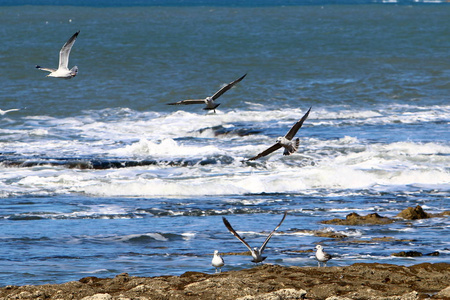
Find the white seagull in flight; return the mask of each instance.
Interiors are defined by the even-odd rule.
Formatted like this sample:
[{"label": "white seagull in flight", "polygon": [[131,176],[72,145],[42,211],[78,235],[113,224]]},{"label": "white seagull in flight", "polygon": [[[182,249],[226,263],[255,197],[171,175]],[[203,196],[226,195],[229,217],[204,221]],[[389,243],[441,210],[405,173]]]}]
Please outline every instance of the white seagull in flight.
[{"label": "white seagull in flight", "polygon": [[234,230],[228,221],[225,217],[223,217],[223,221],[228,230],[237,238],[248,248],[251,253],[252,257],[253,257],[252,262],[257,263],[264,261],[267,258],[262,256],[262,254],[267,244],[272,236],[275,232],[281,225],[285,218],[287,214],[287,212],[285,212],[282,219],[272,232],[268,235],[266,239],[260,248],[255,247],[252,249],[248,243]]},{"label": "white seagull in flight", "polygon": [[203,104],[207,105],[202,109],[207,110],[214,110],[221,104],[213,102],[220,97],[223,94],[230,89],[237,83],[241,81],[247,74],[244,74],[243,76],[230,83],[226,85],[220,89],[213,95],[204,99],[192,99],[184,100],[172,103],[168,103],[168,105],[182,105],[199,104]]},{"label": "white seagull in flight", "polygon": [[2,110],[0,108],[0,115],[4,115],[10,112],[18,111],[21,109],[15,108],[14,109]]},{"label": "white seagull in flight", "polygon": [[36,69],[37,68],[41,70],[51,72],[46,77],[52,77],[70,79],[76,76],[78,71],[78,67],[76,66],[69,70],[68,67],[69,55],[72,47],[80,31],[77,31],[63,46],[60,51],[59,56],[59,64],[58,69],[40,67],[40,66],[36,65]]},{"label": "white seagull in flight", "polygon": [[278,137],[275,144],[257,155],[247,160],[255,160],[262,157],[267,155],[283,147],[284,149],[283,155],[289,155],[297,151],[299,146],[299,138],[293,140],[293,139],[297,132],[301,127],[303,123],[307,118],[310,112],[311,107],[304,116],[296,123],[293,126],[289,131],[284,137]]}]

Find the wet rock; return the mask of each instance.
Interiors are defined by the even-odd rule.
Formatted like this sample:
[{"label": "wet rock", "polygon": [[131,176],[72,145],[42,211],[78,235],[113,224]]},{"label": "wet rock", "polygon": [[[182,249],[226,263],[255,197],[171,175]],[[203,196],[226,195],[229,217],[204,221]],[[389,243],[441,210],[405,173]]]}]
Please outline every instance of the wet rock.
[{"label": "wet rock", "polygon": [[320,237],[324,237],[336,239],[343,239],[348,237],[347,235],[330,231],[316,231],[315,230],[314,235]]},{"label": "wet rock", "polygon": [[429,218],[430,216],[423,210],[421,206],[417,205],[416,207],[409,207],[405,209],[396,216],[398,217],[409,220],[413,220]]},{"label": "wet rock", "polygon": [[329,229],[319,230],[304,230],[294,229],[289,232],[306,234],[310,234],[315,236],[322,237],[337,239],[343,239],[348,237],[347,235],[340,233],[334,231]]},{"label": "wet rock", "polygon": [[423,254],[421,252],[415,251],[402,251],[400,252],[391,254],[393,255],[391,256],[402,257],[421,257]]},{"label": "wet rock", "polygon": [[346,216],[346,219],[340,219],[336,218],[336,219],[322,221],[321,223],[325,224],[346,225],[376,225],[389,224],[394,222],[395,221],[391,219],[386,217],[383,217],[376,213],[369,214],[365,216],[360,216],[359,214],[355,213],[351,213]]},{"label": "wet rock", "polygon": [[415,240],[411,239],[395,239],[392,237],[374,237],[369,240],[357,239],[346,240],[345,243],[349,243],[366,244],[371,244],[385,242],[411,242]]}]

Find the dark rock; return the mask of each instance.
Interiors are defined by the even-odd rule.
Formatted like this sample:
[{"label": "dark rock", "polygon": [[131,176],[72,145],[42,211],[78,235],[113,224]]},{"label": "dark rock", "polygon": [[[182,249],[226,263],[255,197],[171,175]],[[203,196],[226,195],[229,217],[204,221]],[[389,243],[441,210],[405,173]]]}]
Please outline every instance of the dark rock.
[{"label": "dark rock", "polygon": [[421,252],[415,251],[402,251],[400,252],[391,254],[393,255],[391,256],[404,257],[421,257],[423,254]]},{"label": "dark rock", "polygon": [[429,218],[430,216],[423,210],[421,206],[417,205],[416,207],[409,207],[404,210],[397,215],[397,217],[401,217],[401,218],[409,220],[413,220]]},{"label": "dark rock", "polygon": [[323,221],[321,223],[325,224],[348,225],[376,225],[389,224],[394,222],[395,221],[391,219],[386,217],[383,217],[376,213],[369,214],[365,216],[361,216],[356,213],[351,213],[346,216],[346,219],[335,219]]}]

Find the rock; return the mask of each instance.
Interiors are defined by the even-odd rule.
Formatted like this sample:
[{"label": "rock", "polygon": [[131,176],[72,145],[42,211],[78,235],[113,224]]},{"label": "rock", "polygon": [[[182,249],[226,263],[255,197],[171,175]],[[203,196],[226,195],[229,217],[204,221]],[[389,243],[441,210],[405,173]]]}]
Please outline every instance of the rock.
[{"label": "rock", "polygon": [[268,293],[267,293],[255,296],[246,296],[235,299],[237,300],[284,300],[305,299],[305,297],[307,293],[305,290],[287,289],[282,289],[274,292]]},{"label": "rock", "polygon": [[449,286],[444,289],[438,292],[433,298],[435,299],[448,298],[450,299],[450,286]]},{"label": "rock", "polygon": [[393,255],[391,256],[402,257],[421,257],[423,254],[421,252],[415,251],[410,251],[404,252],[406,251],[402,251],[400,252],[391,254]]},{"label": "rock", "polygon": [[320,237],[324,237],[336,239],[343,239],[348,237],[347,235],[340,233],[333,232],[329,231],[316,231],[315,230],[314,235]]},{"label": "rock", "polygon": [[321,268],[313,267],[289,267],[267,264],[255,266],[251,268],[212,274],[196,272],[187,272],[180,276],[138,277],[122,275],[111,278],[91,278],[59,284],[47,284],[36,286],[0,287],[0,300],[25,299],[42,299],[65,300],[75,299],[92,300],[159,300],[166,299],[189,300],[203,300],[218,299],[222,300],[249,299],[271,300],[290,299],[325,299],[335,296],[334,300],[359,299],[396,300],[427,299],[439,292],[441,297],[431,297],[435,299],[450,299],[444,295],[449,292],[450,263],[424,263],[412,266],[372,263],[356,263],[350,266]]},{"label": "rock", "polygon": [[421,206],[417,205],[415,208],[411,207],[409,207],[405,209],[396,216],[398,217],[409,220],[413,220],[429,218],[430,216],[423,210]]},{"label": "rock", "polygon": [[95,295],[82,298],[82,300],[111,300],[112,298],[112,296],[108,294],[104,293],[105,294],[102,294],[98,293],[100,294],[95,294]]},{"label": "rock", "polygon": [[30,299],[32,298],[32,294],[31,293],[27,291],[23,291],[16,295],[15,299]]},{"label": "rock", "polygon": [[147,285],[142,284],[140,285],[139,285],[131,289],[130,288],[130,292],[134,292],[141,293],[151,290],[151,287]]},{"label": "rock", "polygon": [[367,216],[361,216],[356,213],[351,213],[347,215],[345,220],[341,219],[335,219],[322,221],[321,223],[325,224],[348,225],[372,225],[389,224],[395,222],[392,219],[378,215],[377,213],[368,214]]},{"label": "rock", "polygon": [[415,291],[411,291],[413,292],[407,293],[401,296],[400,300],[416,300],[420,299],[419,294],[419,293]]},{"label": "rock", "polygon": [[340,233],[334,231],[330,229],[316,230],[306,230],[293,229],[291,232],[303,234],[310,234],[315,236],[322,237],[337,239],[343,239],[348,237],[347,235]]}]

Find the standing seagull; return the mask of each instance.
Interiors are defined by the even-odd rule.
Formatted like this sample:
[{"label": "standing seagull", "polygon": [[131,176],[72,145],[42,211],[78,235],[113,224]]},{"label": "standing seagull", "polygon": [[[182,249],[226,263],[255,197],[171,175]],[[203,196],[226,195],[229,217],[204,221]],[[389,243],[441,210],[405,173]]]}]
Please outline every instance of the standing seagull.
[{"label": "standing seagull", "polygon": [[320,245],[318,245],[315,247],[317,250],[315,255],[318,261],[318,267],[320,267],[320,262],[323,262],[325,267],[326,267],[326,262],[332,258],[332,256],[324,251],[322,246]]},{"label": "standing seagull", "polygon": [[216,250],[215,249],[214,254],[211,264],[215,267],[215,273],[221,273],[221,267],[224,266],[224,261],[220,254],[218,250]]},{"label": "standing seagull", "polygon": [[207,97],[204,99],[192,99],[184,100],[172,103],[168,103],[168,105],[180,105],[199,104],[203,104],[207,105],[202,109],[207,110],[214,110],[221,104],[213,102],[220,97],[223,94],[230,89],[237,83],[241,81],[247,74],[244,74],[243,76],[232,82],[226,85],[216,92],[213,96]]},{"label": "standing seagull", "polygon": [[268,236],[260,248],[255,247],[252,249],[248,243],[234,230],[228,221],[225,217],[223,217],[223,221],[228,230],[237,238],[248,248],[251,253],[252,257],[253,257],[252,262],[257,263],[264,261],[267,258],[262,256],[262,254],[267,244],[272,236],[275,232],[281,225],[285,218],[287,214],[287,212],[285,212],[282,219],[278,225],[275,228]]},{"label": "standing seagull", "polygon": [[289,155],[297,151],[299,144],[299,138],[292,140],[298,131],[301,127],[303,123],[307,118],[310,112],[311,107],[304,116],[296,123],[293,126],[289,131],[284,137],[278,137],[275,144],[257,155],[247,160],[255,160],[262,157],[267,155],[283,147],[285,148],[283,154],[284,155]]},{"label": "standing seagull", "polygon": [[58,69],[48,68],[44,68],[37,65],[35,67],[41,70],[51,72],[47,77],[52,77],[70,79],[76,76],[78,71],[78,67],[76,66],[69,70],[68,67],[69,55],[72,47],[80,31],[77,31],[63,46],[60,51],[59,58],[59,65]]}]

